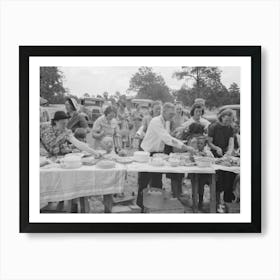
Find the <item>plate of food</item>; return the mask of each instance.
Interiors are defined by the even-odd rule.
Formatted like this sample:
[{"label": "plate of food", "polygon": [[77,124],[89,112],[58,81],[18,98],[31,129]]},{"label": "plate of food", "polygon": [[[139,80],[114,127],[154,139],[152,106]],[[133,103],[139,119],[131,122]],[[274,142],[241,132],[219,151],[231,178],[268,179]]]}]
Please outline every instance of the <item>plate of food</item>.
[{"label": "plate of food", "polygon": [[82,158],[81,162],[82,162],[83,165],[91,166],[96,164],[99,160],[100,159],[96,159],[92,156],[90,157],[86,157]]},{"label": "plate of food", "polygon": [[214,162],[215,161],[214,158],[208,157],[196,157],[194,158],[196,163],[198,167],[211,167],[211,166]]},{"label": "plate of food", "polygon": [[119,157],[117,159],[116,157],[116,161],[119,163],[126,164],[132,163],[133,162],[133,158],[131,157]]},{"label": "plate of food", "polygon": [[240,158],[232,156],[225,156],[221,158],[217,158],[215,161],[216,164],[221,165],[228,167],[237,166],[237,167],[240,166]]},{"label": "plate of food", "polygon": [[153,153],[153,158],[160,158],[164,160],[166,160],[170,157],[166,154],[162,153],[155,153],[154,155]]},{"label": "plate of food", "polygon": [[104,159],[109,160],[115,160],[120,157],[116,154],[106,154],[102,156]]}]

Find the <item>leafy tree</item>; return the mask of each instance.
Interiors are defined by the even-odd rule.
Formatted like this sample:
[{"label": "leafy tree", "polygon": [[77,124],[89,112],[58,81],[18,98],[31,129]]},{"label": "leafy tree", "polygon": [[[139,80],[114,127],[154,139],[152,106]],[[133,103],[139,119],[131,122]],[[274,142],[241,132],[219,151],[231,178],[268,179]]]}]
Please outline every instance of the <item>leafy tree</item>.
[{"label": "leafy tree", "polygon": [[174,97],[170,93],[170,91],[165,82],[162,76],[154,73],[151,67],[140,67],[137,73],[133,75],[130,80],[129,89],[127,90],[137,92],[136,98],[150,99],[155,100],[161,100],[164,102],[170,102],[174,100]]},{"label": "leafy tree", "polygon": [[240,90],[239,86],[235,83],[232,83],[229,88],[228,90],[231,104],[240,104]]},{"label": "leafy tree", "polygon": [[40,96],[46,99],[51,103],[57,104],[58,103],[64,103],[66,90],[63,85],[63,73],[57,68],[59,67],[40,67]]},{"label": "leafy tree", "polygon": [[176,99],[177,101],[181,101],[185,106],[192,106],[193,103],[196,98],[196,90],[192,88],[181,87],[176,93]]},{"label": "leafy tree", "polygon": [[174,78],[175,76],[178,80],[185,79],[186,81],[191,80],[193,81],[193,87],[196,91],[196,98],[204,98],[203,94],[205,87],[212,88],[217,87],[215,88],[223,86],[222,85],[220,78],[221,80],[221,69],[220,71],[218,67],[191,67],[183,66],[181,70],[174,73]]},{"label": "leafy tree", "polygon": [[235,83],[232,84],[228,90],[221,82],[221,70],[217,67],[183,67],[180,71],[174,73],[174,77],[177,77],[177,79],[184,79],[187,81],[191,79],[193,82],[191,87],[182,86],[182,88],[175,93],[178,100],[183,102],[186,106],[191,106],[196,98],[204,98],[206,101],[206,106],[210,108],[219,107],[223,105],[232,104],[238,104],[240,101],[240,91],[238,85]]},{"label": "leafy tree", "polygon": [[83,97],[85,98],[89,98],[91,96],[87,93],[84,93]]}]

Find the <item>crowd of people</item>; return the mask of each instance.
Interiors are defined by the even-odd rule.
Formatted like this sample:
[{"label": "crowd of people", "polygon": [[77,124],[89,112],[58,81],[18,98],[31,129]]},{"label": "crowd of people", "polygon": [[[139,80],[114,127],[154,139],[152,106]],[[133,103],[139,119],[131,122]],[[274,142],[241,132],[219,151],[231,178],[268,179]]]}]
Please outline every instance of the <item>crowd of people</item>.
[{"label": "crowd of people", "polygon": [[[135,111],[129,110],[122,101],[115,106],[109,105],[104,108],[103,113],[93,124],[92,130],[89,128],[85,115],[79,109],[79,105],[74,98],[68,98],[65,103],[65,111],[56,111],[50,123],[44,118],[43,111],[40,117],[41,124],[40,133],[41,155],[50,156],[64,155],[78,150],[90,153],[99,158],[101,149],[111,153],[126,154],[125,150],[140,150],[149,152],[151,156],[155,153],[187,152],[193,155],[218,158],[239,153],[239,135],[238,124],[233,110],[225,109],[219,113],[215,122],[211,123],[204,117],[205,109],[205,101],[200,99],[196,100],[188,114],[184,109],[182,103],[163,103],[155,100],[147,110],[140,111],[138,107]],[[217,200],[221,199],[219,193],[224,192],[224,202],[230,202],[235,199],[232,188],[235,177],[234,173],[223,171],[217,171]],[[139,189],[138,190],[137,203],[143,210],[143,190],[149,185],[156,188],[162,188],[162,173],[140,172],[138,178]],[[166,174],[171,180],[172,193],[174,197],[179,197],[182,193],[182,181],[185,174]],[[199,175],[199,207],[203,207],[203,199],[204,185],[209,183],[208,175]],[[88,136],[92,138],[91,143],[87,143]]]}]

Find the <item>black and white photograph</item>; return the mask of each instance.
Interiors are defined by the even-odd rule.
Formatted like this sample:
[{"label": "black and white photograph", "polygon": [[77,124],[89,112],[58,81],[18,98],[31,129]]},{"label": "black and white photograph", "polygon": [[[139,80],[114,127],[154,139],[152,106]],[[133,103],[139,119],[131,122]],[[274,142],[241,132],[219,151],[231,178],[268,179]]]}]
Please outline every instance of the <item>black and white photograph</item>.
[{"label": "black and white photograph", "polygon": [[[251,76],[259,74],[256,67],[252,67],[250,56],[246,56],[246,47],[232,56],[236,48],[228,49],[229,55],[215,56],[225,48],[212,47],[209,56],[196,56],[197,48],[179,48],[182,54],[174,56],[173,47],[133,47],[105,48],[106,55],[99,55],[97,48],[87,49],[94,55],[66,56],[69,48],[47,47],[47,51],[60,50],[56,56],[30,56],[29,61],[29,128],[32,133],[29,141],[33,174],[30,178],[29,199],[30,222],[56,223],[100,223],[104,225],[112,223],[147,223],[151,226],[171,223],[205,225],[212,222],[214,232],[226,222],[230,227],[235,223],[252,223],[253,211],[258,211],[258,202],[255,198],[255,207],[251,208],[253,192],[250,173],[251,167],[251,156],[258,156],[258,146],[250,143],[259,139],[251,137],[251,129],[243,129],[251,125],[251,102],[258,101],[258,95],[251,96]],[[252,47],[249,51],[258,55],[259,47]],[[200,47],[207,55],[209,48]],[[23,55],[28,47],[21,47]],[[41,47],[34,47],[38,52]],[[61,50],[66,55],[60,56]],[[240,227],[233,227],[233,232]],[[163,56],[157,51],[163,51]]]},{"label": "black and white photograph", "polygon": [[190,67],[186,66],[172,67],[154,67],[141,66],[137,67],[40,67],[40,213],[120,213],[240,213],[240,67]]},{"label": "black and white photograph", "polygon": [[280,1],[276,0],[194,0],[162,0],[140,1],[113,0],[99,1],[93,0],[27,1],[1,0],[0,5],[0,214],[0,279],[59,280],[111,280],[188,280],[279,280],[280,192],[278,185],[280,178],[280,125],[280,78]]}]

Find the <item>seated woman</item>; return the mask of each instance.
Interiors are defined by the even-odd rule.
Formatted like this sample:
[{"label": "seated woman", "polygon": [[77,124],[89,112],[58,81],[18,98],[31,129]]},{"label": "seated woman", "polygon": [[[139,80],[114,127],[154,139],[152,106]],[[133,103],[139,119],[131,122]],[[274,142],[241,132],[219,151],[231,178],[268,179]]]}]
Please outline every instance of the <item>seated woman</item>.
[{"label": "seated woman", "polygon": [[90,148],[87,144],[80,141],[75,138],[71,130],[67,129],[68,117],[64,111],[59,111],[55,112],[54,117],[51,121],[51,124],[41,124],[40,129],[40,143],[48,153],[49,156],[53,156],[64,155],[72,152],[71,143],[76,148],[80,150],[85,151],[92,154],[97,157],[99,156],[99,153]]}]

